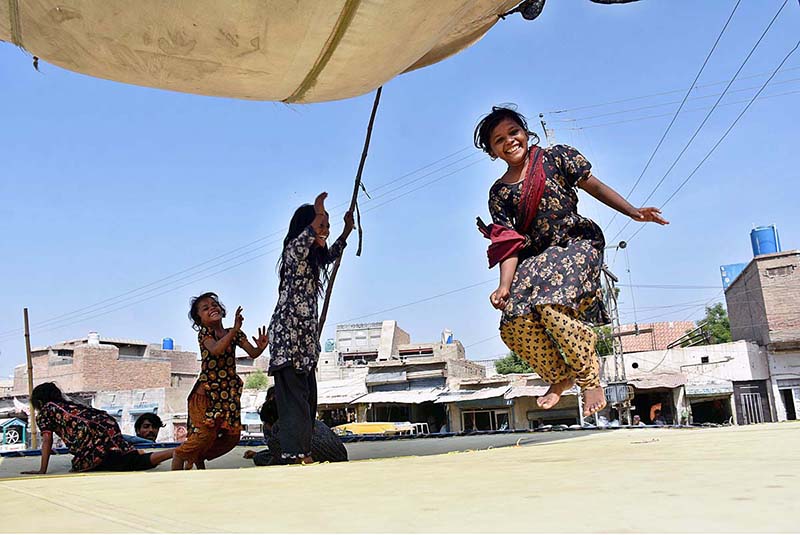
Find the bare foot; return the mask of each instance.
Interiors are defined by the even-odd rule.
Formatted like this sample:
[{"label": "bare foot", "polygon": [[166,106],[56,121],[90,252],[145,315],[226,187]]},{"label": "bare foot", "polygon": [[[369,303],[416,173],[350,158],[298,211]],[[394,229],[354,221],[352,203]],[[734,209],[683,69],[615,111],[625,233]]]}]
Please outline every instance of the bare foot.
[{"label": "bare foot", "polygon": [[549,409],[555,406],[559,401],[562,394],[574,385],[574,379],[570,378],[567,378],[550,386],[546,394],[537,399],[537,404],[540,408]]},{"label": "bare foot", "polygon": [[583,417],[587,417],[606,407],[606,400],[602,386],[599,386],[594,388],[588,389],[583,391],[584,401]]},{"label": "bare foot", "polygon": [[300,460],[300,464],[311,464],[315,462],[311,456],[307,456],[301,459]]},{"label": "bare foot", "polygon": [[171,470],[182,470],[186,469],[185,466],[185,459],[176,454],[173,454],[171,466]]}]

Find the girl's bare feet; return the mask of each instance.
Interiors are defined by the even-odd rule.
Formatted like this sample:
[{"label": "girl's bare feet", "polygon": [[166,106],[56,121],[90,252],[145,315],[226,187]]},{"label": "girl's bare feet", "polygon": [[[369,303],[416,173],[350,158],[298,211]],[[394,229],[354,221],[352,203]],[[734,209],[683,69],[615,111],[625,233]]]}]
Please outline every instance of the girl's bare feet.
[{"label": "girl's bare feet", "polygon": [[583,417],[587,417],[603,409],[606,405],[606,400],[602,386],[591,388],[583,391],[584,401]]},{"label": "girl's bare feet", "polygon": [[546,394],[537,399],[537,405],[543,409],[549,409],[555,406],[559,401],[562,394],[574,385],[574,379],[570,378],[567,378],[550,386]]},{"label": "girl's bare feet", "polygon": [[172,456],[171,470],[185,470],[185,459],[181,457],[176,453]]}]

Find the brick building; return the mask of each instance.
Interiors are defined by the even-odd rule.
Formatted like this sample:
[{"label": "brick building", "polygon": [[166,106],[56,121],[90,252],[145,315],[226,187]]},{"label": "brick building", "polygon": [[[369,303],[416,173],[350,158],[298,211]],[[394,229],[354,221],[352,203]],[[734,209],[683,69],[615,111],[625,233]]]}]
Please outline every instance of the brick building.
[{"label": "brick building", "polygon": [[757,256],[751,260],[725,291],[725,295],[733,340],[745,340],[754,342],[765,349],[769,368],[769,380],[751,385],[748,390],[736,394],[749,399],[768,398],[775,411],[777,420],[796,419],[800,409],[800,250],[782,252]]},{"label": "brick building", "polygon": [[668,345],[696,327],[693,321],[672,321],[670,322],[660,322],[641,324],[626,324],[620,326],[621,341],[623,353],[629,353],[647,351],[654,351],[666,349]]},{"label": "brick building", "polygon": [[[185,436],[186,416],[186,400],[200,370],[199,356],[196,352],[163,349],[160,345],[137,340],[99,337],[96,333],[90,333],[87,337],[58,343],[51,346],[32,348],[32,357],[34,385],[54,381],[66,394],[107,411],[118,420],[123,432],[133,434],[133,422],[142,412],[157,412],[166,425],[158,437],[162,441],[179,440]],[[13,385],[7,396],[28,402],[27,366],[23,364],[15,367]],[[237,357],[237,370],[244,380],[251,373],[266,368],[266,356],[254,360],[245,355]]]}]

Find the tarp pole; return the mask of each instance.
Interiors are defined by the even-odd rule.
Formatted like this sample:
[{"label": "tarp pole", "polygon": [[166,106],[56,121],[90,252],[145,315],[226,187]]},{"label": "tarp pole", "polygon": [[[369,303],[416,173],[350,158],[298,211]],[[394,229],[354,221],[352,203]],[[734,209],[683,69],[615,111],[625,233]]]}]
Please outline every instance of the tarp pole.
[{"label": "tarp pole", "polygon": [[33,372],[29,325],[28,312],[27,306],[24,310],[24,327],[25,331],[24,335],[26,347],[27,367],[27,376],[29,403],[29,409],[28,426],[30,430],[31,438],[31,445],[32,449],[37,449],[37,436],[35,430],[35,411],[32,400],[33,382]]},{"label": "tarp pole", "polygon": [[[359,166],[357,172],[350,204],[348,211],[355,211],[357,218],[358,240],[358,245],[356,256],[361,256],[363,235],[357,201],[359,189],[362,188],[361,179],[369,148],[374,122],[382,91],[382,86],[377,89],[373,104]],[[318,337],[321,337],[324,327],[330,302],[333,287],[341,262],[341,255],[335,262],[327,285],[325,297],[318,324]]]}]

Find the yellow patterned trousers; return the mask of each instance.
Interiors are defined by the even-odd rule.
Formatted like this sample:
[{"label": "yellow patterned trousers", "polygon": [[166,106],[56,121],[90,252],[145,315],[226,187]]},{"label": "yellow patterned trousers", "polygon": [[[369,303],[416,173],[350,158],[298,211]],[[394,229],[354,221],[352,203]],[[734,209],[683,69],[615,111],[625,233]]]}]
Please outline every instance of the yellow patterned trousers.
[{"label": "yellow patterned trousers", "polygon": [[507,347],[526,360],[540,377],[549,384],[555,384],[567,378],[573,378],[577,385],[583,389],[590,389],[600,386],[599,371],[599,363],[595,348],[597,335],[591,328],[576,318],[576,314],[571,308],[561,305],[549,304],[536,306],[539,320],[532,314],[516,317],[504,323],[501,327],[501,337]]}]

